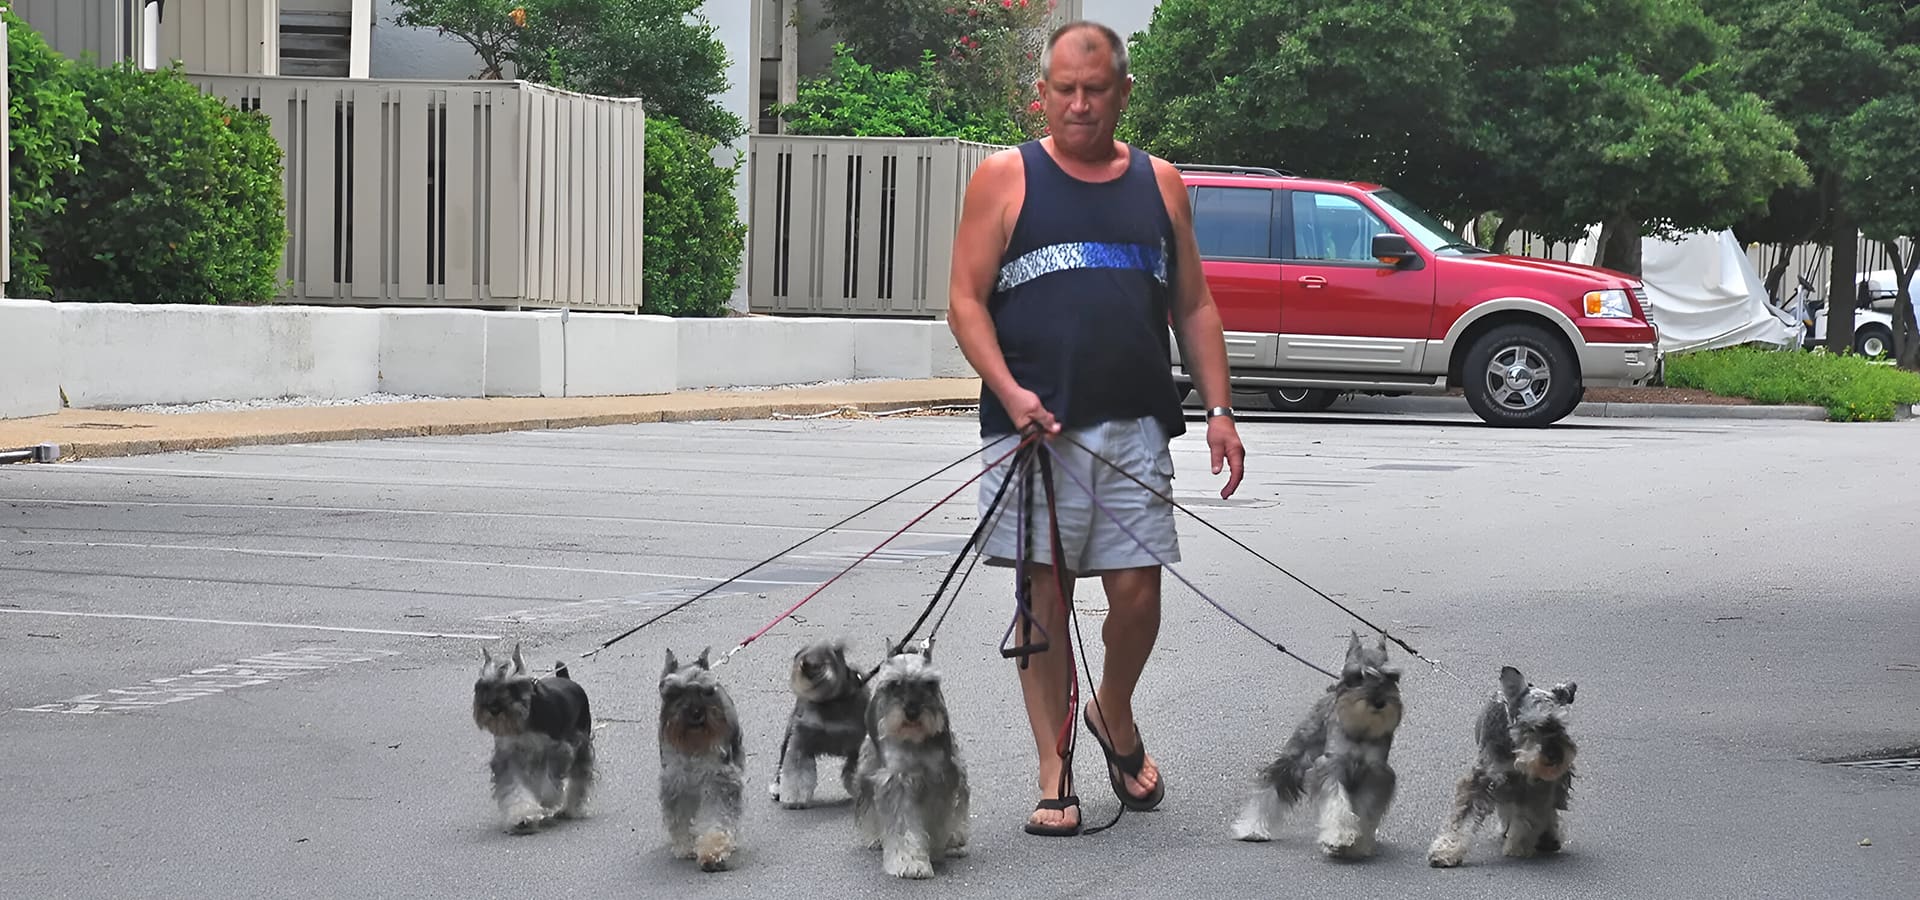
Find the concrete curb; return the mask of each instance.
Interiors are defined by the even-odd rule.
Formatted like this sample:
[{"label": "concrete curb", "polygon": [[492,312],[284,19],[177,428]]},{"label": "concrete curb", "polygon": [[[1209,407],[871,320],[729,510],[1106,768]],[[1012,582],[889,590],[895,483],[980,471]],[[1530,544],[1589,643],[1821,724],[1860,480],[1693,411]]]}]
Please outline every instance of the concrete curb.
[{"label": "concrete curb", "polygon": [[88,439],[53,442],[52,452],[60,461],[120,457],[184,451],[272,445],[367,440],[409,437],[474,435],[518,431],[669,422],[765,419],[780,415],[811,415],[846,410],[877,413],[920,407],[977,404],[977,392],[959,393],[949,389],[916,396],[881,399],[843,399],[799,400],[759,403],[724,402],[678,408],[646,409],[530,417],[509,415],[434,421],[430,412],[422,410],[421,421],[403,424],[331,427],[193,427],[191,422],[179,423],[188,434],[167,437],[92,440]]},{"label": "concrete curb", "polygon": [[[1659,403],[1609,403],[1583,402],[1576,407],[1571,416],[1585,418],[1680,418],[1766,421],[1770,420],[1825,421],[1829,416],[1823,407],[1796,405],[1730,405]],[[1345,412],[1385,412],[1474,415],[1464,398],[1440,396],[1363,397],[1343,398],[1328,411],[1329,415]]]}]

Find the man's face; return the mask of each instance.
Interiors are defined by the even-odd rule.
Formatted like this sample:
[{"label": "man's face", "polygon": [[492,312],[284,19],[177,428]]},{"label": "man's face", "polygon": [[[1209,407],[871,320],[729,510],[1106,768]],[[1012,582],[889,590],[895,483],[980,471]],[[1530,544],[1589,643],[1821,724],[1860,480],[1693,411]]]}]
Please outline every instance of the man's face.
[{"label": "man's face", "polygon": [[1063,37],[1054,48],[1049,72],[1043,74],[1039,86],[1049,130],[1056,143],[1075,149],[1091,149],[1111,141],[1130,92],[1130,81],[1115,74],[1113,54],[1103,40],[1074,32]]}]

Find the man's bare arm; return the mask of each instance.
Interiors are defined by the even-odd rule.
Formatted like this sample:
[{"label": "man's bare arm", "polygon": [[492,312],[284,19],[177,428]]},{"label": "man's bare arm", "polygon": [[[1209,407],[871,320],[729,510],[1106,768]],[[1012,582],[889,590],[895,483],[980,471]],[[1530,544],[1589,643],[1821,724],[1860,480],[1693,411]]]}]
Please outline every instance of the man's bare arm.
[{"label": "man's bare arm", "polygon": [[[1174,240],[1172,319],[1183,362],[1201,396],[1204,409],[1231,405],[1228,361],[1222,321],[1204,276],[1193,228],[1192,212],[1185,185],[1176,168],[1162,160],[1154,159],[1155,174],[1173,224]],[[1231,418],[1208,419],[1207,428],[1214,474],[1218,474],[1224,462],[1230,470],[1229,479],[1220,496],[1230,497],[1242,479],[1244,450]]]},{"label": "man's bare arm", "polygon": [[1009,239],[1008,206],[1023,177],[1017,149],[992,154],[977,167],[966,190],[952,252],[947,321],[961,351],[989,389],[1007,410],[1017,430],[1037,421],[1050,433],[1059,430],[1051,414],[1043,408],[1037,396],[1016,382],[1005,361],[987,305],[999,275],[1000,260]]}]

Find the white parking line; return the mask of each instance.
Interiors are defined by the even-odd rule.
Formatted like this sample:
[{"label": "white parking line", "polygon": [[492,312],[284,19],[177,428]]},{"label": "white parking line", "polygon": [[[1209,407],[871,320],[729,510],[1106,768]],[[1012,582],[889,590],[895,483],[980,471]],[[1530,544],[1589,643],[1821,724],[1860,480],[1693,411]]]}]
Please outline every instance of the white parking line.
[{"label": "white parking line", "polygon": [[[219,546],[140,543],[130,542],[72,541],[0,539],[0,544],[184,551],[193,551],[314,560],[333,559],[372,562],[390,562],[570,573],[680,579],[719,582],[727,580],[719,577],[643,571],[506,563],[487,561],[440,559],[334,553],[322,551],[276,550]],[[734,583],[782,586],[812,585],[813,581],[789,581],[737,578]]]},{"label": "white parking line", "polygon": [[[0,497],[0,503],[48,506],[86,506],[106,508],[127,507],[321,512],[389,514],[403,516],[443,516],[451,518],[484,518],[652,524],[799,532],[821,531],[818,526],[751,522],[728,522],[633,516],[438,510],[404,508],[271,504],[249,504],[170,501],[117,501]],[[891,535],[893,530],[841,527],[825,533],[848,534]],[[970,532],[957,533],[909,531],[910,536],[964,538],[970,536]]]},{"label": "white parking line", "polygon": [[501,640],[501,635],[430,632],[253,621],[212,619],[140,614],[121,614],[0,607],[0,613],[170,622],[337,632],[417,637],[486,640]]},{"label": "white parking line", "polygon": [[129,688],[119,688],[76,696],[65,701],[46,703],[31,707],[17,707],[15,711],[66,714],[108,714],[146,710],[244,688],[272,683],[321,671],[335,666],[399,655],[395,651],[308,647],[295,650],[264,653],[226,664],[198,669],[179,675],[155,678]]}]

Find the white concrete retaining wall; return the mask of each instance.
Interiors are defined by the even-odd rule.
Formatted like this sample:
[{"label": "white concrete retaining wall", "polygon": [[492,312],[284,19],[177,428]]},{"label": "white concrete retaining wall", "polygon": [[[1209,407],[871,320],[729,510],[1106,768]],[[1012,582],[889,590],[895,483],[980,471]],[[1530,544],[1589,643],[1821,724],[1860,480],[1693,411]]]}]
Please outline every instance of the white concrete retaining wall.
[{"label": "white concrete retaining wall", "polygon": [[42,301],[0,299],[0,419],[51,414],[59,410],[60,368],[57,340],[60,315],[53,304]]},{"label": "white concrete retaining wall", "polygon": [[7,377],[0,380],[0,419],[57,412],[63,388],[72,408],[100,408],[285,397],[350,398],[378,392],[448,397],[641,395],[685,389],[767,386],[872,378],[974,377],[944,321],[763,318],[684,319],[624,314],[276,306],[248,307],[0,301],[0,359],[7,363]]}]

